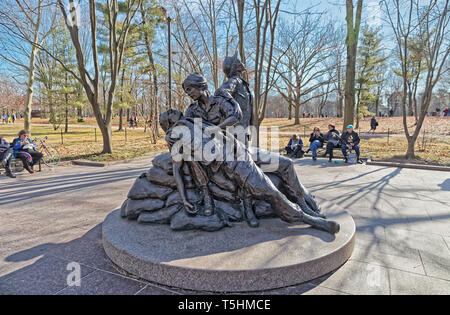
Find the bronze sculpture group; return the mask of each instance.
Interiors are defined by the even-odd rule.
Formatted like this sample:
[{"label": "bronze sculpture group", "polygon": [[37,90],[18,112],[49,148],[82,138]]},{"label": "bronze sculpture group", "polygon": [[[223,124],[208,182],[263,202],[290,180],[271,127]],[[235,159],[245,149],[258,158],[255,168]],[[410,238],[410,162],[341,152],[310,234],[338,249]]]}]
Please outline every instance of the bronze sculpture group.
[{"label": "bronze sculpture group", "polygon": [[[333,234],[339,232],[340,227],[337,222],[326,220],[313,197],[300,182],[291,159],[257,148],[250,148],[248,144],[250,137],[249,131],[239,138],[229,127],[240,126],[240,133],[251,125],[253,110],[253,99],[248,84],[243,78],[242,73],[247,70],[238,57],[235,55],[224,60],[222,68],[228,80],[212,95],[209,93],[206,79],[198,73],[190,74],[183,83],[183,88],[193,102],[184,113],[176,110],[169,110],[161,114],[160,119],[161,128],[166,132],[166,139],[170,152],[154,158],[152,168],[137,179],[121,209],[122,218],[136,219],[141,223],[169,224],[173,230],[183,230],[196,229],[210,231],[216,231],[226,226],[233,227],[233,222],[246,221],[250,227],[258,228],[260,219],[266,217],[278,217],[287,222],[303,222]],[[210,156],[206,157],[200,152],[207,152]],[[271,165],[264,173],[265,165]]]}]

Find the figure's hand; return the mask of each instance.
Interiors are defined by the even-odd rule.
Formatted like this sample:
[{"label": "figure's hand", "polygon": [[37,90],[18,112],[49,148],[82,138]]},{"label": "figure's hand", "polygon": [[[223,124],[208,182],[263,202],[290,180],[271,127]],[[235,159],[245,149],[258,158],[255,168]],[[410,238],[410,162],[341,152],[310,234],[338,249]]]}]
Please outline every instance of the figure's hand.
[{"label": "figure's hand", "polygon": [[183,203],[184,207],[186,212],[190,214],[196,214],[197,212],[197,210],[194,205],[193,205],[186,200],[184,200]]},{"label": "figure's hand", "polygon": [[184,206],[189,208],[192,209],[194,208],[194,206],[186,200],[183,200],[183,202]]}]

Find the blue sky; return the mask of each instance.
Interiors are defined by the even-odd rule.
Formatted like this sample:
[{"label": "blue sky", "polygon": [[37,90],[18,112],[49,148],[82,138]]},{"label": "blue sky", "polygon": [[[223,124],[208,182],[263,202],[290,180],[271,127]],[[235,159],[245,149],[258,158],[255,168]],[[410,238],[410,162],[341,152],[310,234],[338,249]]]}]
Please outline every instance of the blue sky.
[{"label": "blue sky", "polygon": [[[324,18],[335,20],[340,25],[345,26],[345,0],[283,0],[282,11],[295,12],[300,12],[308,8],[312,8],[312,10],[316,12],[321,11],[325,12]],[[374,18],[375,23],[380,22],[379,16],[377,12],[378,0],[365,0],[364,2],[365,6],[363,12],[363,23],[367,20],[367,16]],[[11,69],[11,65],[0,58],[0,73],[12,73],[7,69]],[[389,27],[385,27],[383,31],[386,35],[390,35]],[[281,13],[282,18],[290,16],[286,13]],[[384,42],[389,46],[393,42],[388,40]],[[389,36],[385,36],[387,39]]]}]

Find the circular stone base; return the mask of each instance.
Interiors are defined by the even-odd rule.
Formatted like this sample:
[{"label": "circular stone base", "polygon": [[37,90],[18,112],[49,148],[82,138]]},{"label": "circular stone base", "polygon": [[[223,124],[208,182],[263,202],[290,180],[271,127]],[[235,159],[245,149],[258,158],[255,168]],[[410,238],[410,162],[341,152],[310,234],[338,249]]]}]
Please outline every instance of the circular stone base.
[{"label": "circular stone base", "polygon": [[199,291],[226,292],[244,292],[269,290],[299,284],[319,277],[337,269],[349,259],[354,248],[355,226],[353,219],[347,212],[335,205],[323,203],[322,208],[329,219],[339,222],[342,230],[334,236],[325,232],[313,229],[305,224],[289,224],[277,219],[264,219],[260,221],[260,227],[255,229],[248,227],[246,223],[238,223],[232,228],[225,228],[217,232],[186,231],[182,232],[173,232],[168,225],[144,225],[121,218],[119,211],[115,211],[106,218],[103,224],[103,243],[106,253],[114,263],[128,272],[143,279],[168,286]]}]

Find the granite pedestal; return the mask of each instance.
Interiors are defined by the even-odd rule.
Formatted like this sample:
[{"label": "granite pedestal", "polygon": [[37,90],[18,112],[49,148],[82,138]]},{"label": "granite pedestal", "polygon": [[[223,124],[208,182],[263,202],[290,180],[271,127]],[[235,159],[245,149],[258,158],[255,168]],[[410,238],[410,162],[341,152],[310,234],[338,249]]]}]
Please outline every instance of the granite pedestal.
[{"label": "granite pedestal", "polygon": [[216,232],[189,231],[173,232],[168,225],[144,225],[121,218],[119,211],[114,211],[105,219],[102,229],[104,249],[109,258],[122,269],[140,278],[153,282],[173,287],[199,291],[224,292],[239,292],[262,291],[299,284],[322,276],[339,268],[349,259],[353,251],[355,238],[355,224],[351,216],[343,209],[330,203],[323,203],[322,208],[329,219],[337,221],[341,226],[341,230],[336,236],[313,228],[304,224],[289,224],[277,219],[265,219],[260,221],[260,227],[255,229],[248,227],[246,223],[236,223],[233,228],[226,228]]}]

